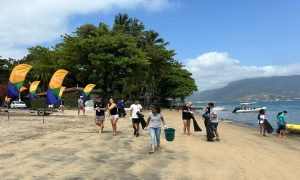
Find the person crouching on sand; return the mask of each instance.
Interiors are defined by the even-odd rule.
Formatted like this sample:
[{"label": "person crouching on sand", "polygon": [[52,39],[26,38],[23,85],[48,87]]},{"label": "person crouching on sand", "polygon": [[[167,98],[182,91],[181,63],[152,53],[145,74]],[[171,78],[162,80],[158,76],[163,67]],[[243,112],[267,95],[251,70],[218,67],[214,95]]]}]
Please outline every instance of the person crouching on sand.
[{"label": "person crouching on sand", "polygon": [[112,126],[113,132],[112,134],[115,136],[117,131],[117,122],[119,118],[117,105],[116,104],[113,99],[110,99],[109,102],[108,107],[110,114],[110,118]]},{"label": "person crouching on sand", "polygon": [[266,131],[265,118],[266,120],[265,115],[265,110],[263,109],[262,108],[259,112],[258,117],[258,121],[260,128],[260,135],[266,136],[265,133]]},{"label": "person crouching on sand", "polygon": [[102,101],[102,98],[101,97],[97,97],[97,99],[95,103],[94,104],[94,109],[96,110],[96,114],[95,123],[98,127],[99,125],[100,131],[99,129],[99,134],[102,134],[103,133],[105,117],[106,105],[106,103]]},{"label": "person crouching on sand", "polygon": [[156,151],[159,151],[160,145],[161,124],[162,123],[167,129],[167,126],[162,114],[161,111],[160,107],[156,105],[155,105],[151,107],[152,112],[149,113],[149,116],[147,120],[146,126],[147,128],[150,123],[150,130],[149,128],[151,140],[151,149],[149,152],[150,155]]}]

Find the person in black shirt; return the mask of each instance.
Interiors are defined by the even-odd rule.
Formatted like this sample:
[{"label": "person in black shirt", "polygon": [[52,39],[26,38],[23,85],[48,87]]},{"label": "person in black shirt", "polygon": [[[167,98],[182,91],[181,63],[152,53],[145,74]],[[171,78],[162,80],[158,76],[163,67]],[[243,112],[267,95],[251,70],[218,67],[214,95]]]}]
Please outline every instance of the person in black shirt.
[{"label": "person in black shirt", "polygon": [[99,126],[100,130],[99,129],[99,134],[102,134],[103,133],[104,125],[105,115],[106,107],[107,107],[105,103],[106,102],[103,102],[101,97],[97,97],[97,99],[95,103],[94,102],[94,107],[96,111],[96,113],[95,124]]},{"label": "person in black shirt", "polygon": [[183,126],[184,124],[183,129],[183,135],[188,136],[186,135],[190,136],[190,119],[192,118],[191,109],[192,104],[193,103],[189,102],[185,104],[185,106],[184,104],[182,108],[182,112]]},{"label": "person in black shirt", "polygon": [[119,118],[117,105],[116,105],[114,100],[111,98],[109,101],[109,103],[107,107],[109,110],[111,123],[112,125],[113,133],[111,133],[115,136],[117,132],[117,122]]}]

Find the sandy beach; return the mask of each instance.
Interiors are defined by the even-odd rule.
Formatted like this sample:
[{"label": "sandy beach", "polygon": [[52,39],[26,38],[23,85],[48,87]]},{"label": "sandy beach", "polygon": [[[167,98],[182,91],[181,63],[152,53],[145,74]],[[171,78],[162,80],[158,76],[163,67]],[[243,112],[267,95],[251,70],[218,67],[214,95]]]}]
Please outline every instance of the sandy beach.
[{"label": "sandy beach", "polygon": [[134,137],[131,122],[129,117],[118,119],[118,136],[112,136],[110,121],[105,121],[105,134],[98,134],[98,127],[94,125],[94,112],[87,112],[87,116],[78,116],[76,111],[68,110],[63,115],[59,112],[45,117],[45,123],[41,122],[44,117],[31,114],[12,113],[9,121],[5,112],[0,112],[0,173],[1,179],[252,179],[284,179],[295,180],[300,178],[299,164],[300,160],[300,136],[289,136],[285,138],[279,138],[273,134],[266,137],[260,136],[258,130],[227,122],[220,122],[219,127],[221,142],[206,142],[203,120],[199,117],[196,118],[203,131],[194,133],[187,137],[182,135],[182,127],[181,112],[166,110],[162,110],[168,126],[176,129],[175,141],[167,142],[162,132],[161,151],[153,154],[148,154],[150,143],[149,131],[142,132],[140,137]]}]

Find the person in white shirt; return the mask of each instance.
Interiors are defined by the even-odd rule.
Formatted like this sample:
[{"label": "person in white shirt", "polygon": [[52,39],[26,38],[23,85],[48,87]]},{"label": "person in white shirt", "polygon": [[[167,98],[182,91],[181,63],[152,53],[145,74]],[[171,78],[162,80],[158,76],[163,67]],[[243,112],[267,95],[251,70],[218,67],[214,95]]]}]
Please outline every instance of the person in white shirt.
[{"label": "person in white shirt", "polygon": [[79,97],[77,105],[78,109],[78,115],[80,115],[80,111],[82,110],[83,111],[83,115],[85,115],[85,107],[84,103],[83,96],[80,96],[80,99]]},{"label": "person in white shirt", "polygon": [[213,128],[213,131],[216,137],[216,140],[219,141],[220,141],[220,139],[218,129],[218,114],[216,110],[214,108],[214,103],[208,103],[208,105],[210,109],[209,117],[211,124]]},{"label": "person in white shirt", "polygon": [[139,117],[138,117],[137,113],[140,113],[142,111],[142,107],[139,102],[140,101],[136,99],[135,101],[134,99],[134,105],[133,103],[130,107],[130,117],[132,121],[134,132],[134,134],[137,138],[139,135],[139,126],[140,122],[141,122]]},{"label": "person in white shirt", "polygon": [[260,134],[264,136],[266,136],[265,134],[266,130],[265,119],[266,119],[265,114],[265,110],[263,109],[262,108],[259,112],[258,117],[258,121],[260,128]]}]

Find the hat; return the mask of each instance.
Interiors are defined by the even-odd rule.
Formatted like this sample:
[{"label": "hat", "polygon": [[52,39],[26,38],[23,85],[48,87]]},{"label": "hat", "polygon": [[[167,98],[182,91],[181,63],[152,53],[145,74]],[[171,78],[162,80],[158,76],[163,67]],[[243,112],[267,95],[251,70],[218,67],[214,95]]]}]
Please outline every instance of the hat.
[{"label": "hat", "polygon": [[83,98],[83,96],[80,96],[80,98]]}]

